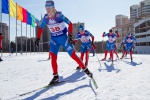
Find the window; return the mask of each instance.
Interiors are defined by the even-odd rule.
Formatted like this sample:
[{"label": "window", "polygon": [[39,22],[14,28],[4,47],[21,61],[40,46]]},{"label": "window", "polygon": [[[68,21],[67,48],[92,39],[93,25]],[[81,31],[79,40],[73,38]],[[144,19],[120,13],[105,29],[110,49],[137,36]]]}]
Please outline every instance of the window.
[{"label": "window", "polygon": [[140,46],[146,46],[146,42],[142,42],[141,44],[140,42]]},{"label": "window", "polygon": [[140,28],[140,33],[145,32],[147,32],[146,28],[142,28],[141,30]]},{"label": "window", "polygon": [[146,27],[146,23],[145,22],[141,24],[140,27],[141,28],[142,28]]},{"label": "window", "polygon": [[147,46],[150,46],[150,42],[147,42]]},{"label": "window", "polygon": [[145,36],[147,35],[141,35],[138,37],[143,38],[147,37]]}]

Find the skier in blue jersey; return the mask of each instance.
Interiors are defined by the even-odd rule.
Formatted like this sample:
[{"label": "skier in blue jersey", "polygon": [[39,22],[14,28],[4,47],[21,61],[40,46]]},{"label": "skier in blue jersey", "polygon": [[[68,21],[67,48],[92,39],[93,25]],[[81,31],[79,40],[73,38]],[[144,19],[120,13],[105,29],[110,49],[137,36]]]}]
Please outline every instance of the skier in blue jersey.
[{"label": "skier in blue jersey", "polygon": [[134,48],[134,41],[135,41],[137,45],[137,41],[135,37],[130,34],[132,33],[128,33],[126,37],[124,38],[123,43],[125,46],[125,51],[123,53],[122,57],[119,59],[123,59],[124,55],[130,52],[130,54],[131,62],[133,60],[132,55],[132,48]]},{"label": "skier in blue jersey", "polygon": [[[110,28],[109,33],[105,34],[105,31],[102,36],[103,37],[107,36],[108,38],[107,42],[105,43],[107,43],[106,47],[105,56],[102,60],[102,61],[106,60],[107,54],[109,50],[110,52],[110,57],[112,61],[113,64],[113,55],[115,48],[115,42],[116,38],[119,38],[119,35],[117,31],[114,33],[112,32],[112,28],[111,30]],[[115,35],[115,33],[116,33],[116,34]]]},{"label": "skier in blue jersey", "polygon": [[[94,44],[93,45],[94,41],[94,36],[88,31],[83,29],[85,28],[81,25],[79,25],[78,30],[80,32],[78,32],[74,41],[75,43],[79,38],[81,41],[81,45],[80,49],[81,55],[80,57],[83,62],[84,53],[86,55],[85,58],[85,66],[88,66],[89,52],[91,51],[92,47]],[[79,66],[75,69],[79,69],[82,67]],[[92,38],[92,42],[91,39],[90,38]]]},{"label": "skier in blue jersey", "polygon": [[[40,37],[43,29],[45,25],[47,25],[50,31],[51,40],[50,41],[50,47],[51,63],[53,71],[53,75],[54,75],[53,79],[51,80],[49,84],[54,84],[58,82],[59,82],[58,68],[57,61],[57,56],[59,49],[60,45],[64,46],[63,47],[68,53],[71,57],[71,58],[75,60],[87,75],[93,79],[92,74],[89,70],[84,64],[80,58],[76,55],[75,50],[72,44],[74,43],[72,36],[72,28],[73,26],[70,20],[64,16],[61,12],[56,11],[54,4],[54,1],[50,0],[47,0],[45,6],[47,13],[43,18],[41,22],[36,22],[38,25],[39,26],[38,31],[38,35],[36,40],[35,43],[38,47],[39,43]],[[65,24],[65,22],[69,26],[67,30],[67,28]],[[68,31],[68,36],[67,34]]]}]

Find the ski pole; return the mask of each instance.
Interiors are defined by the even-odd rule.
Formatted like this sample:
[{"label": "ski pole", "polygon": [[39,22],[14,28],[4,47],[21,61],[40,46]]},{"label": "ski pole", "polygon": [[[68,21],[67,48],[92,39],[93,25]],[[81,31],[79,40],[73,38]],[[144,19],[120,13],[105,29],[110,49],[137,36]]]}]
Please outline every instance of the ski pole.
[{"label": "ski pole", "polygon": [[100,70],[102,68],[101,63],[95,50],[94,50],[98,61],[100,66]]}]

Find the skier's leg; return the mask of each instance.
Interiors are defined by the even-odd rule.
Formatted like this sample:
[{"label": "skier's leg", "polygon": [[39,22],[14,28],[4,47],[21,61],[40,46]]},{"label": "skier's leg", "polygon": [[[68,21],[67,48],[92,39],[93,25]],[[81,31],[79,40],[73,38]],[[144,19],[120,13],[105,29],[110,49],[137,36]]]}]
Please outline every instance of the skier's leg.
[{"label": "skier's leg", "polygon": [[117,53],[115,49],[114,52],[116,55],[118,59],[119,57]]},{"label": "skier's leg", "polygon": [[133,60],[132,57],[132,50],[130,50],[130,54],[131,62]]},{"label": "skier's leg", "polygon": [[126,51],[125,49],[122,56],[120,59],[122,59],[127,52]]},{"label": "skier's leg", "polygon": [[110,52],[110,56],[113,64],[113,50],[111,50]]},{"label": "skier's leg", "polygon": [[84,53],[82,51],[81,54],[80,58],[83,62]]},{"label": "skier's leg", "polygon": [[106,60],[107,55],[108,51],[107,49],[105,52],[105,56],[102,60],[102,61],[105,60]]},{"label": "skier's leg", "polygon": [[50,82],[50,84],[54,84],[58,82],[59,80],[58,69],[57,60],[57,56],[59,49],[60,45],[56,44],[54,41],[52,42],[51,43],[50,53],[51,57],[51,64],[53,72],[54,77],[53,78]]},{"label": "skier's leg", "polygon": [[72,46],[69,42],[68,44],[68,39],[66,34],[63,38],[63,42],[62,40],[61,44],[66,51],[67,51],[71,58],[75,60],[78,64],[88,76],[92,78],[92,74],[87,67],[86,68],[82,60],[76,55],[75,50],[73,46],[73,44]]},{"label": "skier's leg", "polygon": [[86,55],[85,66],[88,66],[89,54],[90,50],[88,50],[87,52],[86,50]]}]

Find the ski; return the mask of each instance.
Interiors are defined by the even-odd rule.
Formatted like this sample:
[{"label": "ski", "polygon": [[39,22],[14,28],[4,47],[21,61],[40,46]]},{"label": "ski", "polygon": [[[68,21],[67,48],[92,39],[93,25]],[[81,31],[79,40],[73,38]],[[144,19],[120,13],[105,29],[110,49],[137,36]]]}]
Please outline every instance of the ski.
[{"label": "ski", "polygon": [[94,78],[91,78],[92,81],[96,89],[98,88],[98,86]]},{"label": "ski", "polygon": [[12,99],[13,99],[24,96],[31,93],[35,92],[39,90],[44,89],[57,85],[61,83],[67,82],[69,80],[63,80],[65,81],[60,81],[57,83],[49,85],[51,84],[49,84],[40,88],[33,90],[32,91],[21,94],[9,99],[9,100]]}]

